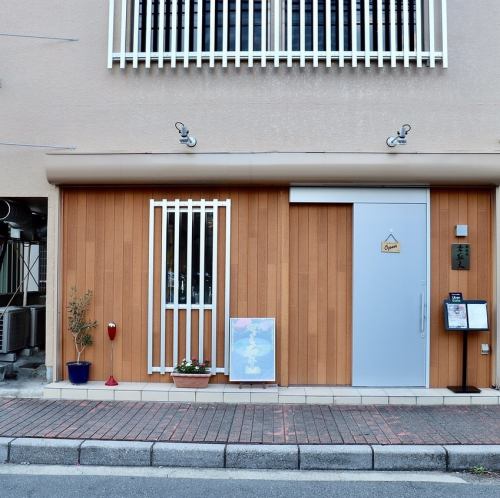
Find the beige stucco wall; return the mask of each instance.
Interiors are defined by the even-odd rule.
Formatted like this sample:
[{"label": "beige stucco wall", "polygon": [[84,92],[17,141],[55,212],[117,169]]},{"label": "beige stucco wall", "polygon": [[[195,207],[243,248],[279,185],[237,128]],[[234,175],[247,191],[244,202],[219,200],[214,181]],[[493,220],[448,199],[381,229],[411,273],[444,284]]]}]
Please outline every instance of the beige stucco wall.
[{"label": "beige stucco wall", "polygon": [[[500,152],[500,65],[496,63],[500,41],[500,2],[496,0],[449,0],[449,69],[409,68],[301,68],[208,68],[144,69],[106,69],[107,51],[107,0],[18,0],[14,2],[0,1],[0,32],[76,37],[78,42],[68,42],[0,37],[0,141],[46,144],[76,145],[78,152],[186,152],[186,147],[179,145],[174,121],[185,121],[198,139],[197,152],[326,152],[389,152],[384,141],[402,124],[407,122],[414,126],[404,152]],[[56,331],[56,276],[58,191],[45,180],[44,150],[0,146],[0,196],[47,196],[49,200],[49,262],[48,303],[54,311],[48,318],[48,333]],[[54,366],[56,338],[53,334],[47,357],[48,366]]]}]

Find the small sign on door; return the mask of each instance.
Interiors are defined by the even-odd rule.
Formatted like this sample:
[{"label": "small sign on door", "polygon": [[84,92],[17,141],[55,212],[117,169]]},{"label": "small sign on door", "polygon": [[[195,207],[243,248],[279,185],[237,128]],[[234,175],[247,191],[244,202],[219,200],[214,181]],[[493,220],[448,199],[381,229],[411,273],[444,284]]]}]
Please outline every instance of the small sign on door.
[{"label": "small sign on door", "polygon": [[400,253],[400,245],[399,241],[395,238],[393,234],[390,234],[381,244],[381,252],[384,253]]}]

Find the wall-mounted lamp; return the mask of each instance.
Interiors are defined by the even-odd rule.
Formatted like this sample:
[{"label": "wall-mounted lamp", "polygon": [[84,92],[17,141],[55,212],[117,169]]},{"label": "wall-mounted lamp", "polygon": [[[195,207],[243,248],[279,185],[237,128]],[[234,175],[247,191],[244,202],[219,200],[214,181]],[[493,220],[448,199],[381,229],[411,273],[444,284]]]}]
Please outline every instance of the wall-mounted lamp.
[{"label": "wall-mounted lamp", "polygon": [[189,129],[181,122],[177,122],[176,121],[175,126],[181,136],[179,140],[180,143],[188,146],[189,147],[193,147],[197,144],[197,140],[194,136],[190,136],[189,133]]},{"label": "wall-mounted lamp", "polygon": [[406,145],[407,143],[407,139],[406,137],[410,130],[411,130],[411,126],[408,124],[404,124],[401,128],[397,133],[397,136],[394,136],[388,137],[386,142],[389,147],[395,147],[398,145]]}]

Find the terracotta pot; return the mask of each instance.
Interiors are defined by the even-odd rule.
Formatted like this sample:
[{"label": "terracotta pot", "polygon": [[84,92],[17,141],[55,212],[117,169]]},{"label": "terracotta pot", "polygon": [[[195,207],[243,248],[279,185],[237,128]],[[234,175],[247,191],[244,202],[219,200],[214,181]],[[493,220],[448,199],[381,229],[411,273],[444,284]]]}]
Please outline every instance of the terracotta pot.
[{"label": "terracotta pot", "polygon": [[172,372],[171,375],[177,388],[207,388],[211,375],[210,373],[204,374],[185,374]]}]

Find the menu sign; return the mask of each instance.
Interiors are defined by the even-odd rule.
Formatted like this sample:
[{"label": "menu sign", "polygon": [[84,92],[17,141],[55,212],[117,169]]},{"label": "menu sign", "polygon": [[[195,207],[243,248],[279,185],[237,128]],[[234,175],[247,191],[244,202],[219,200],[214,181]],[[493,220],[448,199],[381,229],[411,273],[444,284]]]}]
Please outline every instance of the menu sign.
[{"label": "menu sign", "polygon": [[446,303],[447,314],[448,322],[448,328],[453,329],[468,329],[467,317],[467,313],[466,304]]}]

